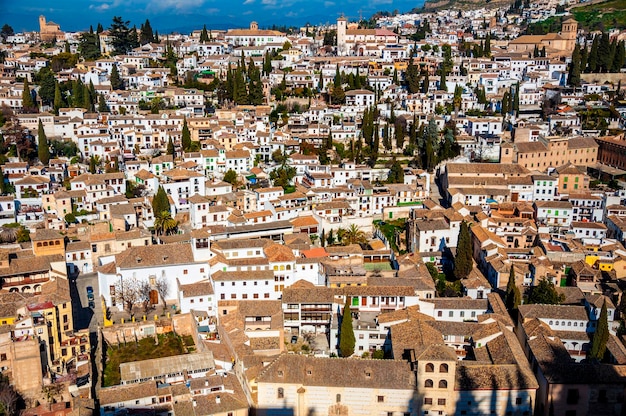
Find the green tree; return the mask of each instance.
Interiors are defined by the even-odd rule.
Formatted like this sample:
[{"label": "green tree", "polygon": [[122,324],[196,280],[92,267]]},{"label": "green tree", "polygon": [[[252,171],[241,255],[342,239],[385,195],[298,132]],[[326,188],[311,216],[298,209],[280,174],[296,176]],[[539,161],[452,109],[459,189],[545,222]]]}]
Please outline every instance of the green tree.
[{"label": "green tree", "polygon": [[454,274],[457,279],[459,279],[467,277],[473,268],[473,264],[472,247],[469,226],[466,221],[463,221],[460,227],[458,239],[456,256],[454,260]]},{"label": "green tree", "polygon": [[42,101],[43,104],[49,105],[53,103],[55,91],[55,87],[57,84],[55,77],[53,73],[49,67],[43,67],[35,74],[34,79],[35,83],[40,86],[37,92]]},{"label": "green tree", "polygon": [[60,107],[61,108],[63,108],[64,104],[63,97],[61,93],[60,87],[58,83],[55,84],[54,99],[53,103],[54,113],[58,115]]},{"label": "green tree", "polygon": [[343,88],[340,84],[340,86],[333,86],[331,90],[331,104],[341,104],[345,103],[346,96]]},{"label": "green tree", "polygon": [[192,143],[190,131],[187,124],[186,118],[185,116],[183,123],[182,131],[181,140],[182,147],[184,152],[189,152],[192,146]]},{"label": "green tree", "polygon": [[133,44],[137,41],[132,37],[136,36],[136,30],[133,36],[133,31],[129,27],[129,21],[124,21],[121,16],[114,16],[113,21],[109,29],[109,35],[111,39],[111,45],[113,48],[114,55],[127,54],[133,47],[137,47]]},{"label": "green tree", "polygon": [[564,295],[558,293],[553,283],[550,281],[544,278],[537,285],[533,287],[528,298],[528,304],[550,304],[557,305],[563,302],[564,298]]},{"label": "green tree", "polygon": [[434,263],[430,262],[426,262],[428,263],[425,263],[428,270],[433,280],[433,281],[437,282],[437,281],[439,277],[439,272],[437,268]]},{"label": "green tree", "polygon": [[326,242],[328,246],[331,246],[335,244],[336,240],[334,234],[334,229],[333,231],[332,227],[326,239]]},{"label": "green tree", "polygon": [[110,77],[111,88],[114,90],[124,90],[124,83],[120,75],[118,70],[117,65],[113,64],[111,72]]},{"label": "green tree", "polygon": [[568,79],[568,84],[571,86],[580,86],[581,78],[580,79],[581,67],[581,60],[580,45],[577,43],[572,54],[572,61],[569,68]]},{"label": "green tree", "polygon": [[17,233],[17,240],[15,240],[19,243],[26,242],[30,241],[31,237],[30,236],[30,231],[29,229],[24,227],[25,226],[20,226],[20,228],[18,232]]},{"label": "green tree", "polygon": [[154,227],[158,236],[163,234],[168,235],[176,233],[178,225],[178,221],[173,218],[169,210],[164,210],[155,216]]},{"label": "green tree", "polygon": [[169,155],[171,155],[175,157],[175,147],[171,135],[168,140],[168,142],[166,152]]},{"label": "green tree", "polygon": [[171,212],[171,208],[169,200],[167,194],[162,186],[159,186],[157,192],[153,198],[152,203],[152,207],[155,217],[161,213],[166,212],[164,211]]},{"label": "green tree", "polygon": [[106,102],[105,98],[103,94],[99,94],[98,99],[98,112],[101,113],[110,112],[110,109]]},{"label": "green tree", "polygon": [[350,226],[343,232],[341,240],[343,245],[358,244],[365,244],[367,241],[367,237],[365,233],[355,224],[350,224]]},{"label": "green tree", "polygon": [[505,299],[505,303],[508,310],[513,310],[517,309],[521,302],[521,294],[519,289],[516,284],[515,277],[515,273],[513,265],[511,265],[509,277],[509,280],[507,284]]},{"label": "green tree", "polygon": [[285,189],[290,186],[292,180],[295,176],[297,172],[293,166],[283,165],[271,171],[269,177],[273,182],[274,186],[279,186]]},{"label": "green tree", "polygon": [[404,183],[404,170],[402,166],[399,161],[394,158],[390,168],[387,180],[388,183]]},{"label": "green tree", "polygon": [[353,328],[351,309],[350,307],[351,297],[347,296],[345,305],[343,309],[340,331],[339,348],[342,357],[351,357],[354,353],[356,340]]},{"label": "green tree", "polygon": [[148,19],[146,19],[145,23],[141,26],[140,40],[139,44],[143,45],[145,44],[154,42],[154,36],[153,31],[151,27],[151,25]]},{"label": "green tree", "polygon": [[6,42],[7,37],[15,35],[14,34],[14,29],[8,24],[4,24],[0,30],[0,39],[1,37],[3,42]]},{"label": "green tree", "polygon": [[38,156],[41,163],[45,166],[47,166],[50,158],[50,154],[48,141],[44,129],[41,119],[39,119],[38,128]]},{"label": "green tree", "polygon": [[411,55],[405,74],[405,80],[408,90],[410,94],[416,93],[420,91],[420,79],[419,70],[418,66],[414,63],[413,55]]},{"label": "green tree", "polygon": [[604,358],[610,334],[609,335],[608,318],[606,300],[602,306],[601,311],[593,338],[591,348],[589,352],[589,358],[597,360],[601,362]]},{"label": "green tree", "polygon": [[94,33],[92,29],[88,32],[85,32],[80,35],[78,49],[79,54],[87,61],[92,61],[98,59],[101,55],[100,51],[99,38],[98,34]]},{"label": "green tree", "polygon": [[200,39],[199,39],[201,43],[204,43],[209,41],[209,37],[207,29],[205,24],[200,35]]},{"label": "green tree", "polygon": [[32,97],[29,83],[27,78],[25,78],[23,83],[22,102],[22,108],[24,113],[30,113],[37,112],[37,108]]},{"label": "green tree", "polygon": [[234,170],[230,169],[225,173],[223,180],[228,183],[229,183],[234,186],[238,181],[238,177],[237,173]]}]

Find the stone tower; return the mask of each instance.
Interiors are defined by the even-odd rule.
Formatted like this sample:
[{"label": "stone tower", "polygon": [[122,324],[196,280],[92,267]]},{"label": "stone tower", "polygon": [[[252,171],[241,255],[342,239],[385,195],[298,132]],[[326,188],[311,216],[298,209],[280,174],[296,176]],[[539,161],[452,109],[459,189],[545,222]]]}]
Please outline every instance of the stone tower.
[{"label": "stone tower", "polygon": [[576,20],[569,18],[562,23],[561,36],[565,41],[564,49],[568,51],[573,51],[576,43],[577,36],[578,24]]},{"label": "stone tower", "polygon": [[347,54],[346,40],[347,26],[347,19],[342,16],[337,21],[337,53],[340,57]]}]

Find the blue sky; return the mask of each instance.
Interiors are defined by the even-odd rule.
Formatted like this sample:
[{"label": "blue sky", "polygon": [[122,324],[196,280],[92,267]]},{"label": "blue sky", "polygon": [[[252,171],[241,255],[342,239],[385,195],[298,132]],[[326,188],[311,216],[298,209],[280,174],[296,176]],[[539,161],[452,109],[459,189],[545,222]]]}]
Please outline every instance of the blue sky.
[{"label": "blue sky", "polygon": [[402,13],[421,5],[423,0],[240,0],[23,0],[0,0],[0,25],[8,23],[17,31],[38,30],[38,15],[43,14],[49,20],[61,25],[62,30],[75,31],[88,29],[90,24],[95,28],[99,21],[105,28],[110,25],[113,16],[120,16],[138,26],[148,18],[153,29],[163,33],[174,31],[186,32],[199,27],[206,23],[208,27],[222,28],[247,26],[252,19],[258,21],[261,26],[278,25],[302,25],[308,22],[315,24],[335,21],[342,12],[351,20],[358,20],[360,9],[364,17],[369,17],[374,11],[399,9]]}]

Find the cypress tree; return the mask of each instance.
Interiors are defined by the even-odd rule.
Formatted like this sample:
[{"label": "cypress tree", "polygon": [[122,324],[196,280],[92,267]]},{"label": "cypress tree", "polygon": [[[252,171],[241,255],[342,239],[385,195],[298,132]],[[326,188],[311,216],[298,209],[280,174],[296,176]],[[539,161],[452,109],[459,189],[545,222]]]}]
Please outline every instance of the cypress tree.
[{"label": "cypress tree", "polygon": [[206,26],[206,24],[205,24],[200,35],[200,42],[204,43],[209,41],[209,38]]},{"label": "cypress tree", "polygon": [[473,268],[471,239],[468,225],[466,221],[463,221],[460,227],[457,245],[457,251],[454,263],[454,274],[457,279],[459,279],[467,277]]},{"label": "cypress tree", "polygon": [[22,101],[22,108],[24,113],[36,112],[36,107],[32,97],[29,83],[26,77],[23,84]]},{"label": "cypress tree", "polygon": [[617,43],[614,55],[613,54],[612,72],[619,72],[624,65],[626,56],[626,43],[622,40]]},{"label": "cypress tree", "polygon": [[442,71],[441,73],[440,80],[440,85],[439,89],[443,91],[447,91],[447,86],[446,73]]},{"label": "cypress tree", "polygon": [[102,113],[105,112],[110,112],[110,109],[106,103],[106,101],[104,95],[100,94],[99,96],[98,105],[98,112]]},{"label": "cypress tree", "polygon": [[167,149],[166,151],[168,155],[171,155],[175,157],[175,148],[172,139],[171,135],[168,140]]},{"label": "cypress tree", "polygon": [[187,152],[190,151],[191,145],[192,147],[192,142],[190,132],[187,123],[186,118],[184,118],[183,126],[182,129],[181,142],[183,150],[183,151]]},{"label": "cypress tree", "polygon": [[154,42],[154,36],[153,31],[151,27],[151,25],[148,19],[146,19],[145,23],[142,25],[140,37],[140,44],[143,45]]},{"label": "cypress tree", "polygon": [[606,351],[607,343],[609,339],[608,317],[607,313],[606,300],[603,304],[599,318],[597,322],[596,330],[593,337],[591,348],[589,352],[589,358],[599,360],[597,361],[602,361],[604,357]]},{"label": "cypress tree", "polygon": [[568,84],[571,86],[580,86],[581,58],[580,46],[577,43],[572,54],[572,61],[570,65],[568,77]]},{"label": "cypress tree", "polygon": [[50,158],[49,146],[48,142],[41,119],[40,118],[38,125],[38,156],[41,163],[45,166],[47,166]]},{"label": "cypress tree", "polygon": [[159,188],[156,194],[153,198],[152,203],[153,213],[155,216],[165,211],[170,212],[170,203],[168,199],[167,195],[163,187],[159,185]]},{"label": "cypress tree", "polygon": [[349,357],[353,355],[355,347],[356,340],[353,328],[352,317],[351,313],[350,302],[351,298],[347,296],[345,305],[343,311],[341,324],[340,331],[340,339],[339,346],[340,352],[342,357]]},{"label": "cypress tree", "polygon": [[110,77],[111,88],[114,90],[123,90],[124,88],[124,84],[121,78],[118,70],[117,65],[113,64]]},{"label": "cypress tree", "polygon": [[587,71],[592,73],[597,71],[598,66],[598,62],[599,36],[595,36],[592,43],[588,57],[588,66]]},{"label": "cypress tree", "polygon": [[514,268],[512,264],[510,270],[509,280],[507,284],[505,302],[506,306],[508,310],[512,310],[517,309],[521,302],[521,294],[516,284]]},{"label": "cypress tree", "polygon": [[59,109],[63,107],[63,100],[58,82],[55,82],[55,89],[53,105],[55,114],[58,115],[59,111]]}]

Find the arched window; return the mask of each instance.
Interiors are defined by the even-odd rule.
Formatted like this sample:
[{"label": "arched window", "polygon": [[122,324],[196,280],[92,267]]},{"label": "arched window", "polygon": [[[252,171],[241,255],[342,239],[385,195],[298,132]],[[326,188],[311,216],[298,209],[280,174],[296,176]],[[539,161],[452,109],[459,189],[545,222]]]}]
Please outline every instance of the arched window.
[{"label": "arched window", "polygon": [[446,364],[441,364],[440,367],[439,372],[444,373],[448,373],[448,365]]},{"label": "arched window", "polygon": [[447,381],[445,380],[440,380],[438,384],[438,387],[443,389],[447,388]]},{"label": "arched window", "polygon": [[278,388],[277,393],[277,398],[279,399],[283,399],[284,397],[284,389],[282,388]]},{"label": "arched window", "polygon": [[430,379],[426,379],[424,383],[424,387],[427,388],[432,388],[434,384],[433,382],[434,381]]},{"label": "arched window", "polygon": [[341,394],[337,394],[336,397],[336,403],[340,403],[341,401]]},{"label": "arched window", "polygon": [[280,271],[284,271],[285,270],[285,266],[284,265],[280,265]]},{"label": "arched window", "polygon": [[291,270],[291,265],[286,265],[286,270]]},{"label": "arched window", "polygon": [[425,367],[425,371],[428,372],[434,372],[434,365],[431,363],[427,363]]}]

